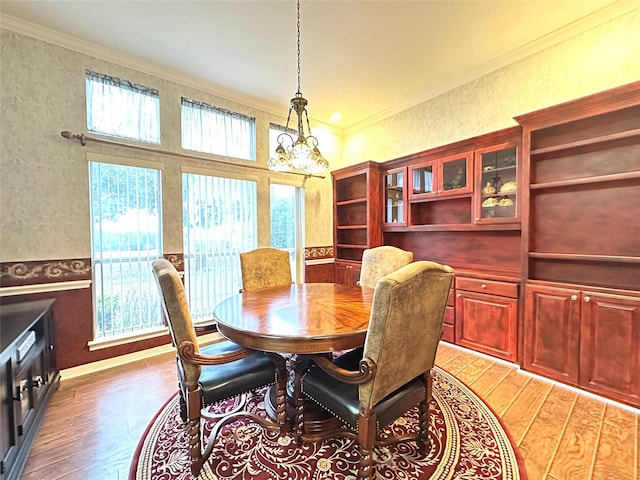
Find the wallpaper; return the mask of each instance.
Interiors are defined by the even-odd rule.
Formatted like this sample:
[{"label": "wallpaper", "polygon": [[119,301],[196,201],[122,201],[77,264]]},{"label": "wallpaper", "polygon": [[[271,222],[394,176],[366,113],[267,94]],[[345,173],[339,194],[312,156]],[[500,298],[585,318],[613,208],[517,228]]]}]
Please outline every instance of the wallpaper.
[{"label": "wallpaper", "polygon": [[[268,140],[269,122],[284,123],[286,119],[201,91],[4,29],[0,30],[1,54],[0,88],[2,109],[0,120],[0,262],[16,262],[57,259],[82,259],[91,257],[89,187],[87,152],[161,161],[163,165],[163,236],[165,252],[182,252],[182,227],[181,170],[183,166],[212,169],[223,174],[243,169],[216,164],[210,160],[187,159],[176,156],[136,151],[120,147],[88,142],[86,147],[61,137],[60,131],[86,132],[85,69],[120,77],[159,90],[161,106],[161,149],[173,152],[182,152],[180,144],[180,97],[185,96],[255,117],[257,136],[257,163],[266,166],[269,155]],[[305,180],[303,176],[246,169],[246,174],[257,180],[259,198],[269,195],[269,179],[305,187],[306,247],[326,247],[332,245],[332,186],[330,174]],[[341,136],[314,127],[314,133],[323,139],[322,151],[327,158],[340,164]],[[270,244],[268,202],[258,202],[258,237],[260,246]],[[283,116],[287,114],[288,105],[283,105]]]},{"label": "wallpaper", "polygon": [[384,161],[515,125],[515,116],[634,81],[640,80],[640,7],[626,14],[487,75],[345,137],[343,157],[347,164],[368,160]]},{"label": "wallpaper", "polygon": [[[0,262],[18,262],[53,259],[90,258],[90,212],[88,194],[88,173],[86,156],[88,151],[125,156],[133,154],[123,148],[94,144],[83,147],[60,136],[60,131],[86,132],[84,69],[89,69],[124,78],[159,90],[161,95],[162,149],[180,152],[179,97],[183,95],[256,117],[258,136],[264,139],[270,121],[283,123],[285,119],[135,70],[3,29],[0,34],[2,68],[0,72]],[[366,160],[383,161],[514,125],[513,116],[640,79],[640,8],[423,103],[342,138],[334,133],[313,130],[318,136],[323,135],[322,150],[334,169]],[[305,185],[306,247],[326,247],[332,245],[332,177],[327,173],[324,179],[295,177],[275,173],[274,178]],[[162,161],[167,180],[163,186],[164,251],[178,253],[182,250],[180,165],[207,167],[212,162],[139,152],[136,157]],[[261,244],[268,244],[268,213],[263,208],[259,213],[258,235]],[[265,166],[269,155],[267,140],[260,140],[257,146],[258,163]],[[268,191],[269,174],[261,172],[258,176],[258,188],[263,194]]]}]

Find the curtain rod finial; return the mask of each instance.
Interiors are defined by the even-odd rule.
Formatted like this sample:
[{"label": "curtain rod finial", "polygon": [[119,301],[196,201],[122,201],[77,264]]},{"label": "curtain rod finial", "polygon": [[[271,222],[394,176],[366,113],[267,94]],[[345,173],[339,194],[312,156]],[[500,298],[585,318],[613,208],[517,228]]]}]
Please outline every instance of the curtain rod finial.
[{"label": "curtain rod finial", "polygon": [[78,139],[80,142],[82,146],[86,146],[86,139],[84,134],[76,134],[69,131],[61,131],[61,136],[68,139]]}]

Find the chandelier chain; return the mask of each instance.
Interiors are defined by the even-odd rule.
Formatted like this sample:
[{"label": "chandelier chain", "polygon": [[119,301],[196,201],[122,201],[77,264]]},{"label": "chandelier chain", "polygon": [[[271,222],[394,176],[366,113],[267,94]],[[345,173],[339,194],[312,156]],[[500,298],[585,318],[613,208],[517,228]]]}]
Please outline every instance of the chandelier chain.
[{"label": "chandelier chain", "polygon": [[301,94],[301,61],[300,56],[301,58],[300,39],[300,4],[299,0],[298,0],[297,5],[297,92]]}]

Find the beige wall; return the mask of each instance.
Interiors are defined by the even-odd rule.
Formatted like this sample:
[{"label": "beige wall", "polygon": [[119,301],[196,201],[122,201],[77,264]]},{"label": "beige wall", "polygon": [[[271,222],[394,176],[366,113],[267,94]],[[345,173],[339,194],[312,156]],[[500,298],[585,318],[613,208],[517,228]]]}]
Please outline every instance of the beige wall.
[{"label": "beige wall", "polygon": [[[268,159],[268,122],[285,123],[285,119],[191,88],[24,35],[3,29],[1,33],[1,70],[0,85],[2,114],[0,123],[0,262],[78,258],[90,258],[90,243],[87,152],[161,160],[164,168],[163,192],[164,252],[169,253],[182,253],[181,166],[185,165],[230,171],[229,167],[216,165],[215,156],[210,160],[192,160],[170,155],[154,154],[94,143],[81,147],[79,143],[62,138],[59,131],[86,132],[85,85],[85,68],[120,77],[160,90],[162,149],[182,153],[180,145],[180,97],[184,96],[256,117],[257,137],[257,163],[265,166]],[[323,179],[313,178],[306,180],[306,247],[332,245],[332,195],[330,174]],[[305,177],[246,169],[247,174],[258,178],[258,194],[268,199],[269,178],[301,185]],[[342,147],[340,136],[319,128],[313,132],[323,139],[322,148],[325,157],[338,160]],[[269,244],[269,202],[259,201],[259,245]],[[281,115],[286,115],[286,104]]]},{"label": "beige wall", "polygon": [[614,87],[640,79],[640,7],[626,14],[492,73],[356,132],[345,136],[343,156],[345,164],[358,163],[365,160],[384,161],[515,125],[514,116]]},{"label": "beige wall", "polygon": [[[0,197],[0,262],[90,257],[87,151],[128,156],[133,154],[125,149],[92,144],[84,148],[60,136],[61,129],[85,133],[84,72],[86,68],[128,79],[161,90],[162,149],[180,151],[179,104],[182,95],[257,117],[258,139],[257,152],[258,164],[265,165],[269,154],[266,135],[269,121],[284,122],[282,118],[182,85],[3,29],[1,39]],[[640,8],[624,15],[515,63],[386,119],[341,138],[331,132],[315,128],[314,133],[321,138],[322,150],[334,168],[367,160],[382,161],[514,125],[513,116],[640,79]],[[164,195],[165,253],[182,252],[180,196],[180,164],[210,167],[216,162],[201,160],[187,160],[171,156],[136,153],[139,157],[163,160],[165,174]],[[313,178],[306,181],[306,246],[323,246],[332,244],[332,196],[330,174],[323,180]],[[261,202],[259,235],[261,245],[268,242],[268,206]],[[268,190],[268,173],[260,173],[258,188],[264,195]],[[301,183],[303,177],[281,176]]]}]

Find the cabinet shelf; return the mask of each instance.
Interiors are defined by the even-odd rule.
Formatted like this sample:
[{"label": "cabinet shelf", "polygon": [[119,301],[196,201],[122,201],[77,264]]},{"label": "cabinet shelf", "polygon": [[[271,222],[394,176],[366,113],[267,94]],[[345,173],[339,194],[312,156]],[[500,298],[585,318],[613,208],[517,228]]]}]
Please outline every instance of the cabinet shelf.
[{"label": "cabinet shelf", "polygon": [[443,232],[450,231],[469,232],[492,231],[521,231],[520,223],[485,224],[470,224],[431,224],[427,225],[397,226],[390,224],[383,226],[383,231],[388,232],[422,232],[426,231],[431,232]]},{"label": "cabinet shelf", "polygon": [[640,140],[640,129],[634,129],[626,131],[601,136],[573,142],[559,144],[547,147],[531,150],[530,154],[531,156],[540,155],[551,153],[555,153],[578,148],[596,145],[619,140],[631,139],[637,136]]},{"label": "cabinet shelf", "polygon": [[346,200],[336,202],[336,206],[349,205],[351,205],[359,203],[365,203],[367,202],[367,198],[356,198],[352,199]]},{"label": "cabinet shelf", "polygon": [[337,224],[336,229],[341,230],[352,230],[363,229],[367,229],[367,225],[338,225]]},{"label": "cabinet shelf", "polygon": [[467,193],[455,195],[449,195],[445,198],[433,197],[428,197],[410,198],[409,201],[410,204],[416,204],[433,202],[442,203],[462,198],[467,198],[471,199],[473,194]]},{"label": "cabinet shelf", "polygon": [[507,171],[515,171],[517,167],[515,166],[517,165],[509,165],[507,166],[487,168],[483,168],[481,173],[486,175],[494,172]]},{"label": "cabinet shelf", "polygon": [[543,259],[565,261],[597,262],[618,263],[625,263],[640,264],[640,257],[630,256],[606,255],[576,254],[550,253],[544,252],[529,252],[529,257],[535,259]]},{"label": "cabinet shelf", "polygon": [[556,188],[567,187],[600,183],[613,182],[634,179],[640,179],[640,171],[635,172],[629,172],[614,174],[594,176],[587,178],[580,178],[539,183],[530,184],[529,188],[533,190],[539,189]]}]

